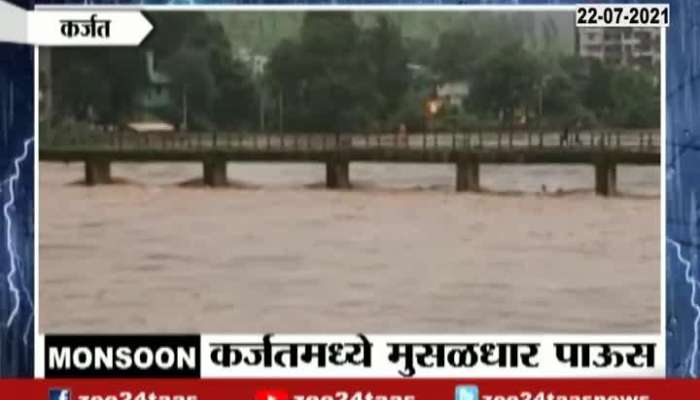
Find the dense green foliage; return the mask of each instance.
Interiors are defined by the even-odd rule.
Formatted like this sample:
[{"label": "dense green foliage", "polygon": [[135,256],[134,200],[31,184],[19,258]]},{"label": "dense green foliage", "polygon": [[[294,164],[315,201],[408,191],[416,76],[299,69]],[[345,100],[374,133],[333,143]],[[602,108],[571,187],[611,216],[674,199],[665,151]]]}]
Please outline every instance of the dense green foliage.
[{"label": "dense green foliage", "polygon": [[157,13],[149,16],[157,28],[140,49],[121,48],[52,49],[53,81],[57,108],[53,114],[62,118],[89,119],[102,124],[119,124],[131,119],[147,118],[140,102],[149,85],[146,52],[152,52],[158,61],[157,69],[170,78],[168,85],[173,101],[167,106],[150,111],[156,117],[178,124],[182,121],[183,107],[180,100],[187,96],[189,124],[191,129],[226,128],[237,128],[252,124],[255,112],[254,102],[257,95],[252,81],[244,66],[234,61],[231,52],[231,46],[220,24],[212,21],[203,13]]},{"label": "dense green foliage", "polygon": [[360,30],[350,13],[309,13],[304,20],[300,41],[283,41],[273,52],[268,69],[268,79],[271,87],[282,92],[285,103],[286,127],[291,130],[314,131],[353,131],[365,129],[377,124],[383,125],[395,111],[410,83],[410,77],[407,67],[407,57],[399,30],[385,18],[379,18],[376,26],[364,31]]},{"label": "dense green foliage", "polygon": [[53,71],[53,89],[57,100],[55,114],[63,117],[71,116],[79,120],[93,119],[101,123],[108,123],[121,120],[128,117],[136,100],[147,80],[142,54],[129,49],[117,48],[106,48],[94,49],[64,49],[54,50],[52,55]]},{"label": "dense green foliage", "polygon": [[[332,132],[394,130],[403,123],[411,130],[425,129],[428,123],[437,128],[525,124],[530,126],[609,125],[628,127],[657,127],[659,123],[659,92],[657,71],[608,66],[557,51],[555,45],[534,45],[527,39],[537,36],[531,16],[475,18],[475,23],[456,25],[427,37],[408,36],[402,30],[404,25],[385,14],[376,14],[370,19],[345,12],[313,12],[300,15],[298,33],[273,44],[263,76],[256,76],[232,54],[236,44],[219,19],[202,13],[157,13],[149,16],[157,29],[140,49],[53,49],[53,81],[56,109],[53,115],[103,124],[118,124],[144,116],[143,97],[150,85],[145,52],[153,52],[157,70],[168,78],[169,103],[159,108],[147,110],[152,116],[181,125],[186,102],[188,129],[233,129]],[[437,114],[427,118],[426,103],[437,96],[436,85],[450,82],[467,82],[470,92],[459,105],[444,103]],[[555,43],[558,34],[556,24],[545,20],[541,41]]]},{"label": "dense green foliage", "polygon": [[[182,99],[185,93],[188,99],[188,112],[190,128],[209,128],[232,129],[244,127],[253,124],[256,109],[254,103],[257,95],[254,84],[245,66],[233,60],[230,43],[221,25],[209,19],[206,14],[160,13],[151,16],[158,30],[143,47],[154,51],[156,59],[162,59],[162,71],[172,79],[171,88],[174,99]],[[182,106],[179,102],[168,109],[164,110],[163,116],[171,120],[180,119]]]}]

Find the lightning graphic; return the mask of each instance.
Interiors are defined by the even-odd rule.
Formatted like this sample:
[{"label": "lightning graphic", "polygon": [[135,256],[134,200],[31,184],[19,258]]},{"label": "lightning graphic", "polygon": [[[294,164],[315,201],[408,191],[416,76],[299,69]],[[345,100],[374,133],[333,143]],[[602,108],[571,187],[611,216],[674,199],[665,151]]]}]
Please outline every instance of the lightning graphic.
[{"label": "lightning graphic", "polygon": [[697,286],[698,282],[693,278],[691,270],[691,262],[682,255],[682,249],[680,244],[673,239],[667,238],[668,243],[675,248],[677,259],[684,265],[685,271],[685,281],[691,288],[691,292],[690,299],[691,305],[695,312],[694,327],[694,334],[690,357],[689,374],[692,378],[696,378],[696,363],[698,352],[698,338],[700,338],[700,304],[697,303],[696,296]]},{"label": "lightning graphic", "polygon": [[[18,257],[16,253],[13,235],[13,220],[10,211],[14,206],[15,198],[15,184],[20,178],[20,165],[27,157],[29,153],[29,148],[35,139],[33,137],[24,141],[23,151],[19,156],[14,159],[14,169],[13,173],[7,181],[9,193],[9,199],[4,203],[3,210],[3,214],[5,219],[6,231],[6,248],[10,262],[10,268],[6,280],[11,294],[14,300],[14,304],[11,312],[5,324],[6,328],[11,327],[19,311],[20,305],[20,290],[15,283],[15,275],[18,274]],[[24,338],[26,343],[28,329],[25,329],[25,334]],[[30,304],[33,311],[33,304],[30,299]],[[29,291],[24,286],[25,293]]]},{"label": "lightning graphic", "polygon": [[667,212],[674,218],[685,221],[683,210],[689,208],[690,212],[687,218],[689,230],[690,243],[672,239],[667,236],[667,242],[675,251],[675,256],[684,268],[684,282],[691,287],[689,303],[694,314],[692,343],[684,364],[688,366],[687,371],[688,376],[694,378],[698,376],[697,366],[700,343],[700,305],[697,298],[698,286],[700,282],[697,278],[693,276],[691,257],[687,258],[683,256],[683,244],[694,249],[699,244],[693,239],[698,237],[696,221],[698,221],[698,211],[695,192],[690,192],[690,203],[688,208],[682,197],[681,167],[683,163],[684,156],[690,152],[700,151],[700,137],[692,134],[691,130],[685,129],[677,142],[667,141],[670,159],[666,166],[666,173],[667,187],[671,188],[680,200],[680,204],[676,201],[667,203]]}]

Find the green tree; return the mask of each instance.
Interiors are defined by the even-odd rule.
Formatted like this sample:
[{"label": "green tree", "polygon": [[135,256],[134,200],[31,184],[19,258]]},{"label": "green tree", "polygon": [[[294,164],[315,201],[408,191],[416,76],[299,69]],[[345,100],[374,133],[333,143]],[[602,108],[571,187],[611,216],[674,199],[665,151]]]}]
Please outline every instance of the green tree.
[{"label": "green tree", "polygon": [[400,28],[391,22],[386,15],[382,15],[377,18],[376,25],[367,32],[365,48],[370,62],[371,76],[378,95],[377,114],[382,123],[386,123],[389,116],[396,112],[401,102],[403,97],[410,85],[411,76],[407,66],[408,62],[408,55],[404,45]]},{"label": "green tree", "polygon": [[142,54],[132,49],[120,48],[88,48],[84,49],[53,49],[53,61],[54,87],[58,114],[70,116],[80,119],[92,118],[101,123],[119,123],[134,113],[137,99],[144,89],[146,80],[145,62]]},{"label": "green tree", "polygon": [[225,65],[220,72],[213,72],[216,84],[215,93],[213,97],[213,105],[211,111],[212,120],[219,129],[238,129],[253,126],[256,115],[256,105],[259,94],[256,88],[248,70],[241,64],[228,59]]},{"label": "green tree", "polygon": [[172,103],[160,113],[161,117],[176,123],[182,119],[182,95],[187,92],[193,127],[207,128],[211,127],[232,128],[244,125],[252,118],[256,94],[250,75],[243,65],[233,60],[230,43],[220,23],[211,19],[204,13],[156,13],[147,15],[157,28],[140,48],[108,48],[54,49],[54,89],[56,96],[57,115],[71,116],[83,120],[90,118],[102,123],[119,124],[144,112],[141,100],[150,85],[146,62],[145,51],[154,52],[158,70],[166,72],[171,82],[170,90]]},{"label": "green tree", "polygon": [[308,77],[305,71],[305,61],[303,57],[300,44],[294,41],[287,39],[280,42],[273,50],[266,68],[266,84],[273,93],[277,94],[282,101],[283,113],[283,123],[285,128],[298,130],[305,126],[306,111],[307,105],[304,99],[304,94],[307,84]]},{"label": "green tree", "polygon": [[399,108],[411,83],[411,76],[407,66],[408,55],[400,28],[384,15],[379,16],[373,25],[363,31],[356,22],[352,14],[344,12],[313,12],[305,14],[298,41],[286,40],[279,43],[272,53],[267,69],[267,83],[271,90],[280,93],[284,99],[285,128],[301,131],[326,131],[345,132],[361,130],[386,128]]},{"label": "green tree", "polygon": [[434,58],[434,50],[432,44],[428,39],[420,37],[404,37],[404,47],[406,50],[409,62],[427,67],[432,65]]},{"label": "green tree", "polygon": [[189,12],[185,13],[177,12],[159,12],[157,13],[146,13],[147,18],[152,21],[155,28],[154,32],[143,42],[142,47],[154,51],[157,59],[165,59],[171,56],[183,47],[205,48],[206,47],[218,47],[222,45],[223,38],[219,35],[213,35],[210,42],[207,37],[213,30],[213,26],[221,25],[209,20],[205,13],[199,12]]},{"label": "green tree", "polygon": [[570,124],[575,123],[578,115],[582,110],[582,106],[577,87],[573,79],[568,75],[562,72],[558,72],[543,79],[541,104],[542,108],[542,117],[546,119],[548,123],[558,124]]},{"label": "green tree", "polygon": [[443,80],[462,80],[469,79],[474,75],[476,67],[484,52],[484,45],[483,38],[479,36],[473,28],[468,26],[462,28],[450,30],[440,34],[434,56],[433,67]]},{"label": "green tree", "polygon": [[588,73],[582,88],[581,95],[584,106],[592,111],[602,120],[609,120],[612,112],[613,104],[612,78],[615,72],[612,68],[605,65],[601,62],[597,60],[591,60],[586,62],[588,63]]},{"label": "green tree", "polygon": [[206,48],[208,52],[209,67],[215,82],[212,107],[210,111],[212,119],[218,128],[223,129],[239,128],[250,125],[255,120],[257,99],[258,95],[251,73],[241,62],[234,60],[231,50],[231,46],[223,28],[219,22],[211,22],[208,31],[206,47],[198,46],[200,48]]},{"label": "green tree", "polygon": [[369,62],[363,55],[360,30],[351,13],[309,13],[305,16],[301,31],[301,45],[304,56],[307,60],[306,69],[313,79],[309,79],[306,93],[309,107],[307,111],[313,128],[321,130],[348,131],[359,129],[372,119],[371,112],[376,109],[376,100],[370,79]]},{"label": "green tree", "polygon": [[534,110],[539,98],[539,90],[542,80],[542,70],[536,56],[525,50],[521,43],[514,43],[503,47],[484,59],[478,66],[472,86],[471,97],[471,103],[492,115],[503,112],[504,122],[512,122],[515,111],[521,108],[525,111]]},{"label": "green tree", "polygon": [[182,97],[185,92],[188,98],[188,117],[190,117],[190,127],[194,129],[233,129],[250,125],[255,115],[256,91],[249,71],[240,63],[234,60],[231,51],[231,44],[220,22],[212,19],[206,13],[158,13],[150,16],[155,22],[159,30],[146,42],[144,47],[155,52],[156,57],[163,60],[163,68],[171,80],[171,91],[175,100],[162,116],[175,122],[180,122],[183,112]]},{"label": "green tree", "polygon": [[174,101],[173,106],[177,111],[169,113],[171,118],[177,116],[173,122],[179,122],[185,105],[178,100],[187,101],[188,123],[188,128],[196,129],[210,129],[213,123],[210,117],[210,111],[214,102],[216,81],[208,65],[207,55],[205,51],[186,47],[180,49],[164,62],[163,67],[171,81],[171,93]]},{"label": "green tree", "polygon": [[351,131],[360,129],[368,125],[377,109],[378,97],[371,75],[370,65],[362,47],[361,32],[351,13],[339,12],[314,12],[305,14],[299,43],[284,41],[273,52],[268,69],[268,79],[274,87],[283,89],[285,100],[285,115],[297,115],[286,125],[292,129],[306,131]]},{"label": "green tree", "polygon": [[660,122],[660,114],[659,87],[655,84],[654,79],[651,75],[642,71],[638,71],[629,68],[616,71],[611,81],[611,91],[613,94],[612,121],[619,125],[627,127],[639,128],[658,127]]}]

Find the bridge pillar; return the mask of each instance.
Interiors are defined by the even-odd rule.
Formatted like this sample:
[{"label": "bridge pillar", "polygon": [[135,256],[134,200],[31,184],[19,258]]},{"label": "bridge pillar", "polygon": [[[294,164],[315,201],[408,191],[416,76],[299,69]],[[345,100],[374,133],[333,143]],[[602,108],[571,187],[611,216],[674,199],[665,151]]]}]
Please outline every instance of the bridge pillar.
[{"label": "bridge pillar", "polygon": [[478,160],[472,159],[470,160],[461,160],[456,163],[456,191],[460,192],[465,191],[470,191],[475,192],[480,190],[479,177],[479,168],[480,166]]},{"label": "bridge pillar", "polygon": [[225,186],[227,184],[227,180],[226,161],[220,160],[207,160],[203,161],[204,177],[203,181],[206,186],[215,187]]},{"label": "bridge pillar", "polygon": [[111,166],[109,160],[99,159],[89,159],[85,161],[85,183],[90,186],[102,184],[108,184],[112,182],[111,177]]},{"label": "bridge pillar", "polygon": [[350,189],[349,168],[349,162],[345,161],[330,161],[326,163],[326,184],[327,188],[336,189]]},{"label": "bridge pillar", "polygon": [[596,194],[604,196],[611,196],[615,194],[617,190],[616,187],[617,180],[616,167],[616,163],[606,162],[599,162],[595,164],[595,178]]}]

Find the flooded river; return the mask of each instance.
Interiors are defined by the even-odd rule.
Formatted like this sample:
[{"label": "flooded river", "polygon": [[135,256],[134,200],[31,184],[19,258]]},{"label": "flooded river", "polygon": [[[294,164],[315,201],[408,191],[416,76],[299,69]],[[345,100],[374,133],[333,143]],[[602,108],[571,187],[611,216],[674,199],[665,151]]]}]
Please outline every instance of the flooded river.
[{"label": "flooded river", "polygon": [[83,178],[83,164],[40,164],[40,331],[45,332],[318,332],[416,333],[539,332],[658,332],[660,308],[659,167],[620,167],[618,171],[620,198],[601,198],[593,195],[594,173],[592,166],[542,165],[481,166],[481,182],[487,194],[454,193],[454,166],[448,165],[351,164],[351,177],[355,191],[330,191],[319,188],[326,174],[322,164],[228,164],[232,188],[211,189],[181,184],[201,177],[200,164],[114,164],[113,175],[124,180],[119,184],[89,188],[75,183]]}]

